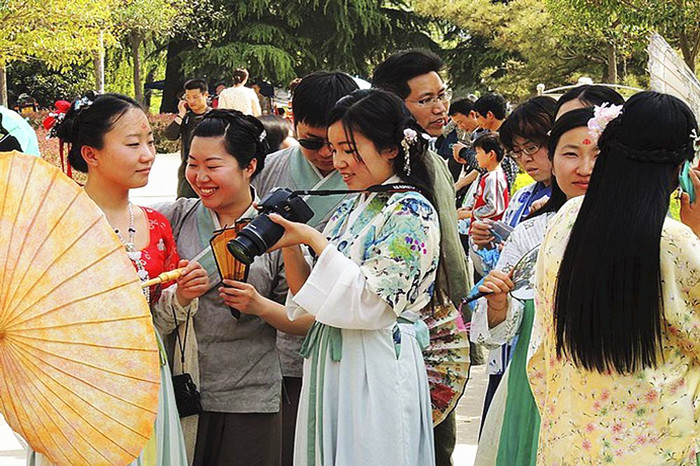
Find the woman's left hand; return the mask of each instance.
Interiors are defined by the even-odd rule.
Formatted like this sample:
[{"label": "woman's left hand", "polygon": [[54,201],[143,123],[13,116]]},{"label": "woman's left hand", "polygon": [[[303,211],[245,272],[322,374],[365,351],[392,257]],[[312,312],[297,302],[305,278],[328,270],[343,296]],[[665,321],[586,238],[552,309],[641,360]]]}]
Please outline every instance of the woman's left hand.
[{"label": "woman's left hand", "polygon": [[181,260],[178,264],[178,268],[185,267],[185,271],[177,280],[177,284],[176,297],[180,305],[187,306],[194,299],[204,294],[209,288],[209,282],[206,270],[197,262],[190,262],[186,260]]},{"label": "woman's left hand", "polygon": [[243,282],[227,279],[222,280],[223,286],[219,288],[219,294],[227,306],[234,308],[246,314],[253,315],[257,315],[261,301],[261,296],[253,285]]},{"label": "woman's left hand", "polygon": [[689,171],[689,175],[696,193],[696,199],[694,203],[690,203],[690,198],[688,194],[684,192],[681,196],[681,202],[680,215],[681,221],[692,229],[699,238],[700,236],[700,170],[694,168]]}]

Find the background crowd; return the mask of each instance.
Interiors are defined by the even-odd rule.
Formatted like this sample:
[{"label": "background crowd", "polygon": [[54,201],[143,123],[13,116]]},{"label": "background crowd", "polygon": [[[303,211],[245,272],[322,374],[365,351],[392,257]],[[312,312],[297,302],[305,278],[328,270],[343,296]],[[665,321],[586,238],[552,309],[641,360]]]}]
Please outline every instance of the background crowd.
[{"label": "background crowd", "polygon": [[[454,403],[440,410],[434,380],[441,376],[457,402],[468,370],[448,371],[468,351],[473,365],[482,362],[482,346],[488,348],[489,386],[484,404],[477,464],[589,464],[594,463],[695,464],[698,450],[697,304],[700,292],[697,256],[700,210],[686,192],[680,197],[683,223],[666,216],[682,168],[698,157],[697,120],[685,103],[668,95],[642,91],[627,100],[605,86],[578,86],[555,99],[543,95],[527,99],[510,112],[502,95],[452,96],[443,78],[444,63],[431,52],[415,49],[393,54],[373,70],[370,89],[362,89],[347,73],[318,71],[306,75],[293,87],[290,121],[261,114],[257,94],[246,86],[248,71],[235,69],[232,87],[219,90],[212,100],[205,80],[191,78],[164,137],[181,142],[177,201],[149,207],[132,206],[128,191],[146,184],[156,149],[146,114],[135,100],[116,94],[85,94],[54,119],[52,131],[68,147],[67,166],[86,174],[85,188],[119,236],[140,275],[153,277],[163,270],[186,267],[177,283],[147,291],[163,353],[161,397],[154,435],[135,464],[354,464],[449,465],[456,441]],[[273,215],[270,220],[284,229],[284,236],[251,263],[246,281],[222,280],[208,242],[215,231],[255,218],[255,206],[278,185],[295,190],[382,190],[305,197],[314,215],[304,224]],[[201,394],[201,412],[179,419],[170,373],[190,373]],[[471,348],[439,347],[437,337],[452,342],[469,337]],[[687,170],[691,185],[700,190],[697,170]],[[434,324],[437,308],[451,325]],[[42,463],[41,454],[32,454],[29,461]],[[395,183],[409,184],[410,189],[392,189]]]}]

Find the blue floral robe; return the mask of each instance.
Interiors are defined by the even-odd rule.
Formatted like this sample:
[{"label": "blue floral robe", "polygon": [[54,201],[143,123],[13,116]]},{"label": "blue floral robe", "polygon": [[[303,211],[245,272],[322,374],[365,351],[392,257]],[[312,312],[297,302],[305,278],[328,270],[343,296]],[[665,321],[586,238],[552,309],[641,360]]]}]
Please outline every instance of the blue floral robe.
[{"label": "blue floral robe", "polygon": [[316,319],[302,350],[305,355],[303,386],[297,424],[294,464],[313,465],[433,465],[434,457],[431,405],[426,370],[421,349],[428,345],[428,330],[418,314],[431,300],[439,254],[439,225],[435,209],[421,194],[410,192],[395,194],[378,194],[346,201],[332,217],[325,231],[331,242],[319,257],[311,274],[300,291],[288,300],[290,317],[294,318],[303,312],[312,313]]}]

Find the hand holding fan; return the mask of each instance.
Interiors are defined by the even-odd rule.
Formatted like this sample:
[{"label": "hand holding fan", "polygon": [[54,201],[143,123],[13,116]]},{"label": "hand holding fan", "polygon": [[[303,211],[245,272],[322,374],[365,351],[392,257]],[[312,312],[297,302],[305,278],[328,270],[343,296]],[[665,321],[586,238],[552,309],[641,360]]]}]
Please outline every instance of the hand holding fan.
[{"label": "hand holding fan", "polygon": [[[539,245],[526,253],[512,268],[509,273],[514,284],[514,288],[510,292],[511,296],[522,301],[534,298],[534,290],[531,281],[534,276],[534,268],[537,261],[539,250]],[[463,305],[481,298],[492,293],[480,291],[463,299]],[[508,273],[508,270],[503,271]]]},{"label": "hand holding fan", "polygon": [[[236,238],[239,232],[249,223],[248,218],[235,223],[233,227],[225,227],[222,229],[214,231],[213,235],[210,241],[211,248],[216,262],[219,273],[222,279],[230,279],[245,282],[248,276],[249,266],[241,261],[236,260],[234,256],[229,252],[227,246],[228,242]],[[240,311],[234,308],[230,308],[232,315],[236,318],[240,318]]]}]

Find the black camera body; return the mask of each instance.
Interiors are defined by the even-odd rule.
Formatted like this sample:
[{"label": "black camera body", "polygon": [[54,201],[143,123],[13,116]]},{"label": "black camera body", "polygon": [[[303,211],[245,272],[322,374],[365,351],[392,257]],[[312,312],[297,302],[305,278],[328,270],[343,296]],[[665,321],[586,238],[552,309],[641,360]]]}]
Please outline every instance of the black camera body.
[{"label": "black camera body", "polygon": [[201,396],[189,372],[176,375],[172,376],[174,395],[175,393],[176,403],[180,417],[183,418],[202,413]]},{"label": "black camera body", "polygon": [[262,255],[280,239],[284,233],[284,228],[270,220],[269,213],[275,213],[293,222],[307,223],[315,214],[301,197],[287,188],[277,187],[260,201],[259,206],[260,214],[241,230],[236,238],[228,242],[227,246],[230,253],[238,260],[246,264],[251,264],[256,256]]}]

